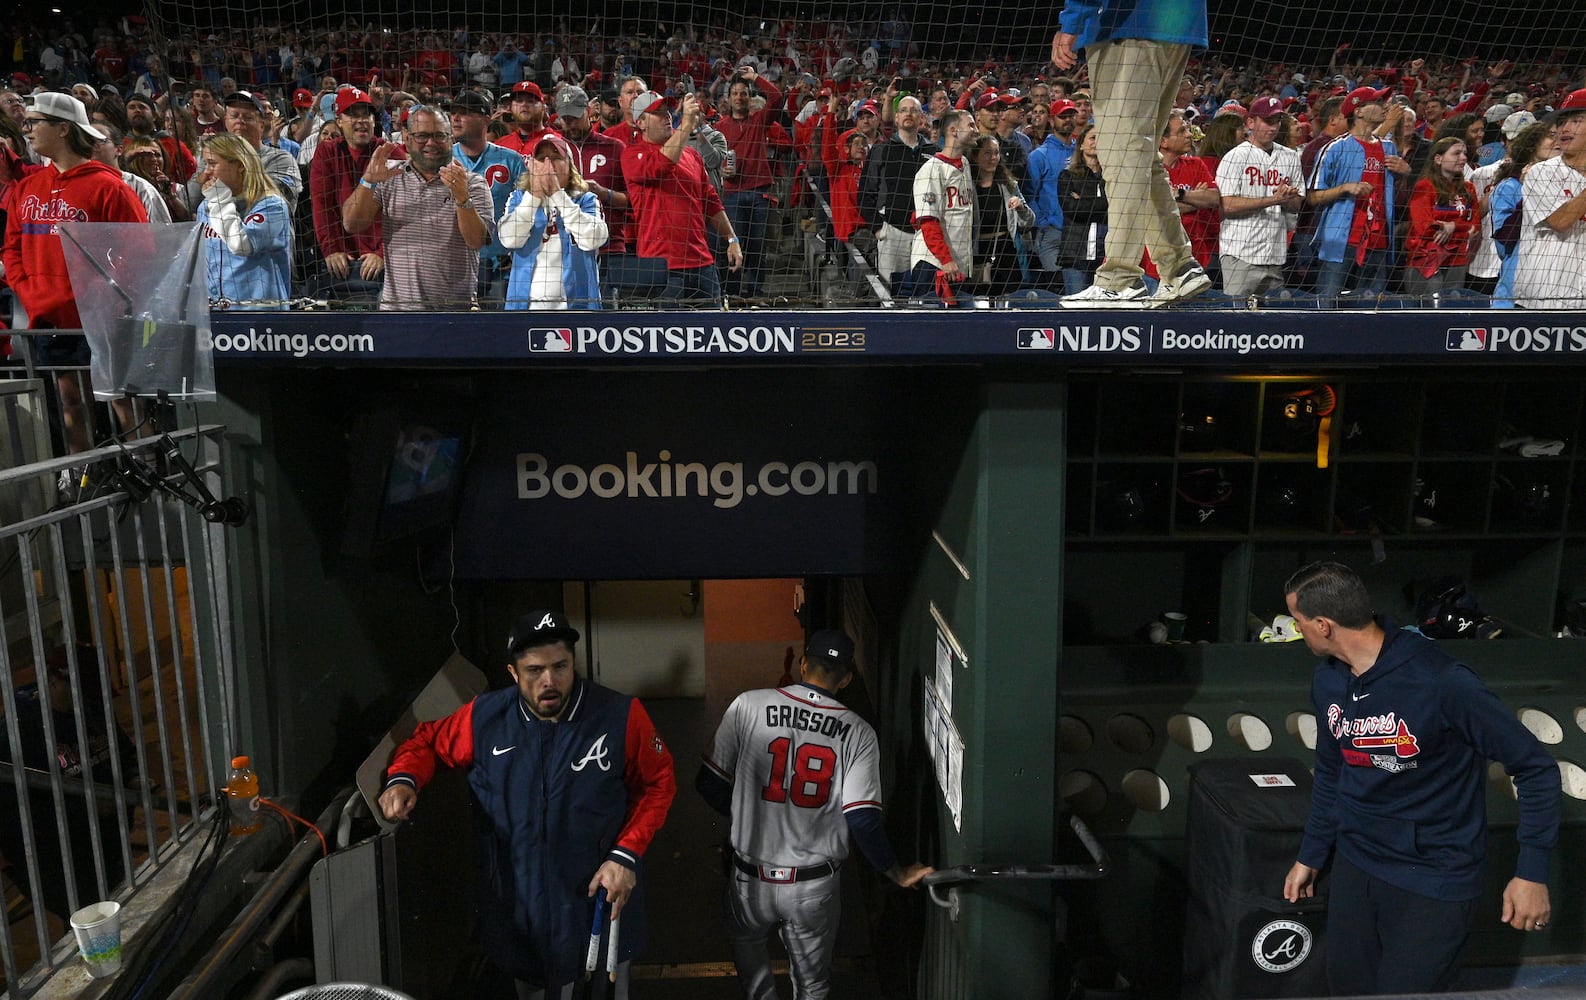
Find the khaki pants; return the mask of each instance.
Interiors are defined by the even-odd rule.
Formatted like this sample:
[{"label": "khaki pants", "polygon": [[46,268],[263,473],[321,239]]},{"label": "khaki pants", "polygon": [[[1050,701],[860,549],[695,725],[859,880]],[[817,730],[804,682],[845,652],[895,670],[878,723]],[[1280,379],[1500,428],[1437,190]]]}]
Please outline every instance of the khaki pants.
[{"label": "khaki pants", "polygon": [[1142,250],[1148,250],[1162,278],[1177,277],[1194,264],[1190,246],[1157,148],[1187,63],[1190,46],[1136,39],[1092,43],[1086,51],[1093,91],[1098,154],[1109,207],[1105,261],[1095,275],[1095,284],[1117,292],[1140,281]]}]

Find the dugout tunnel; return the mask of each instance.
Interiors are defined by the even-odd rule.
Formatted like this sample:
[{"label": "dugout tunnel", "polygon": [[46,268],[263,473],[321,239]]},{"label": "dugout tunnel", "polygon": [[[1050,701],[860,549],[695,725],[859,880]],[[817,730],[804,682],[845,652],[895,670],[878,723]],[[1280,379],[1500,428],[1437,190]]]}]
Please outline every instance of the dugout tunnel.
[{"label": "dugout tunnel", "polygon": [[[1183,836],[1188,766],[1207,757],[1270,753],[1309,761],[1306,650],[1245,642],[1248,618],[1281,612],[1280,581],[1301,562],[1332,555],[1362,567],[1392,614],[1406,612],[1405,584],[1450,572],[1475,580],[1491,613],[1510,616],[1521,639],[1472,647],[1467,657],[1510,705],[1554,722],[1560,761],[1582,761],[1586,743],[1573,645],[1549,639],[1559,594],[1586,596],[1586,521],[1578,499],[1586,470],[1573,456],[1547,466],[1564,493],[1555,520],[1512,519],[1483,495],[1477,520],[1435,534],[1409,531],[1413,481],[1423,465],[1518,473],[1492,446],[1434,458],[1423,442],[1446,376],[1435,371],[1332,374],[1097,373],[1000,365],[810,366],[768,368],[328,370],[285,366],[222,371],[220,416],[230,428],[231,472],[260,515],[244,532],[239,571],[262,582],[241,592],[246,725],[280,792],[313,798],[342,783],[454,648],[487,672],[515,613],[546,604],[589,616],[603,593],[646,591],[681,620],[714,581],[784,581],[804,587],[807,614],[850,629],[860,641],[865,696],[882,742],[889,829],[900,852],[938,864],[1048,864],[1078,860],[1061,805],[1085,816],[1113,858],[1108,878],[1082,883],[1012,882],[960,887],[957,911],[876,895],[869,914],[887,926],[892,951],[867,951],[896,996],[940,997],[1063,996],[1072,959],[1111,961],[1140,997],[1175,994],[1184,932]],[[1262,440],[1269,398],[1330,378],[1387,439],[1358,463],[1317,470],[1312,453]],[[1476,386],[1494,430],[1507,413],[1566,422],[1571,441],[1586,439],[1579,381],[1517,373]],[[1493,965],[1581,950],[1580,894],[1566,865],[1557,865],[1554,929],[1522,939],[1479,927],[1469,961]],[[1404,530],[1361,534],[1331,530],[1342,493],[1383,479],[1382,507],[1404,511]],[[1205,522],[1175,499],[1178,472],[1224,466],[1238,491]],[[1512,864],[1514,805],[1497,776],[1490,784],[1492,870]],[[1185,407],[1215,412],[1233,436],[1204,453],[1178,437]],[[1255,501],[1263,477],[1306,487],[1298,524],[1280,520]],[[1127,471],[1145,502],[1145,520],[1118,528],[1102,504]],[[1168,608],[1189,616],[1189,645],[1152,645],[1137,633]],[[397,440],[433,456],[419,480],[393,483]],[[679,800],[690,799],[699,746],[683,745],[663,728],[678,762]],[[666,677],[601,676],[650,700],[666,699]],[[1561,858],[1579,848],[1580,798],[1567,797]],[[772,684],[788,638],[766,641],[764,671],[742,686]],[[1415,431],[1404,431],[1393,407],[1413,398]]]}]

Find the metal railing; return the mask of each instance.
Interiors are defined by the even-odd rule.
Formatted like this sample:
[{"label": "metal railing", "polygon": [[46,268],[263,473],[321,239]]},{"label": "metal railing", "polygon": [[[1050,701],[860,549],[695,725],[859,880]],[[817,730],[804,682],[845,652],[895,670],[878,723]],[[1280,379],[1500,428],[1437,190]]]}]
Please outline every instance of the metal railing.
[{"label": "metal railing", "polygon": [[931,902],[949,911],[949,919],[956,921],[962,912],[958,888],[949,888],[945,898],[938,893],[938,887],[1004,880],[1031,881],[1058,881],[1093,880],[1105,877],[1111,869],[1111,860],[1105,848],[1079,816],[1070,814],[1068,823],[1090,857],[1090,864],[1044,865],[964,865],[941,869],[926,876],[924,880]]},{"label": "metal railing", "polygon": [[[204,426],[0,469],[0,736],[0,849],[7,864],[7,919],[0,926],[6,997],[27,998],[76,953],[70,932],[57,936],[72,911],[99,899],[127,900],[145,886],[199,834],[217,799],[235,712],[226,576],[227,539],[223,528],[160,485],[191,486],[193,472],[218,492],[220,427]],[[31,438],[33,453],[48,454],[47,431],[36,425],[22,428],[0,416],[0,433],[11,443]],[[32,382],[40,402],[28,411],[42,416],[42,390]],[[17,382],[0,383],[0,393],[16,391]]]}]

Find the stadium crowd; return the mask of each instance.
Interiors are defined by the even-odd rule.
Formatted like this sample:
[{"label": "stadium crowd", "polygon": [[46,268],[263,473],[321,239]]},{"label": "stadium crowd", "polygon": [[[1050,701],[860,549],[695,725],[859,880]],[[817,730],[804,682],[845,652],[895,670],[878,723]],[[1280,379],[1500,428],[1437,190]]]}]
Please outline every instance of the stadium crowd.
[{"label": "stadium crowd", "polygon": [[[1096,160],[1085,67],[1060,77],[1051,64],[979,52],[972,58],[937,59],[898,16],[869,23],[743,22],[717,10],[708,24],[681,26],[665,37],[604,33],[598,19],[528,34],[389,29],[350,21],[318,30],[268,25],[164,35],[137,16],[100,21],[86,34],[64,21],[51,30],[21,29],[0,62],[11,87],[0,92],[0,204],[6,212],[5,276],[28,311],[51,322],[38,278],[61,279],[40,247],[58,220],[86,217],[57,197],[19,202],[24,191],[94,168],[94,193],[118,182],[133,194],[104,220],[200,221],[211,300],[224,308],[280,308],[311,303],[399,309],[704,306],[1056,298],[1085,288],[1100,262],[1107,218],[1107,185]],[[1192,60],[1160,147],[1198,263],[1215,279],[1216,305],[1424,303],[1434,296],[1502,306],[1586,308],[1586,93],[1579,73],[1557,64],[1358,60],[1346,44],[1323,65],[1242,64],[1210,51]]]}]

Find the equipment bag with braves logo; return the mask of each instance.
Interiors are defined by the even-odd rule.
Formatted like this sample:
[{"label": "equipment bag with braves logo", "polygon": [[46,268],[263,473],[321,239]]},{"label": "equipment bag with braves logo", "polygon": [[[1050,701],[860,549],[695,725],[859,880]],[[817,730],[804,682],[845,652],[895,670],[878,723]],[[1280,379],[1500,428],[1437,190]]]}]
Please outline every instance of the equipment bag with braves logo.
[{"label": "equipment bag with braves logo", "polygon": [[1292,905],[1282,898],[1283,880],[1297,857],[1310,804],[1312,778],[1304,762],[1290,758],[1267,756],[1200,761],[1191,766],[1184,867],[1188,886],[1182,996],[1220,1000],[1234,998],[1322,996],[1328,994],[1322,952],[1328,882],[1325,873],[1317,883],[1316,897]]}]

